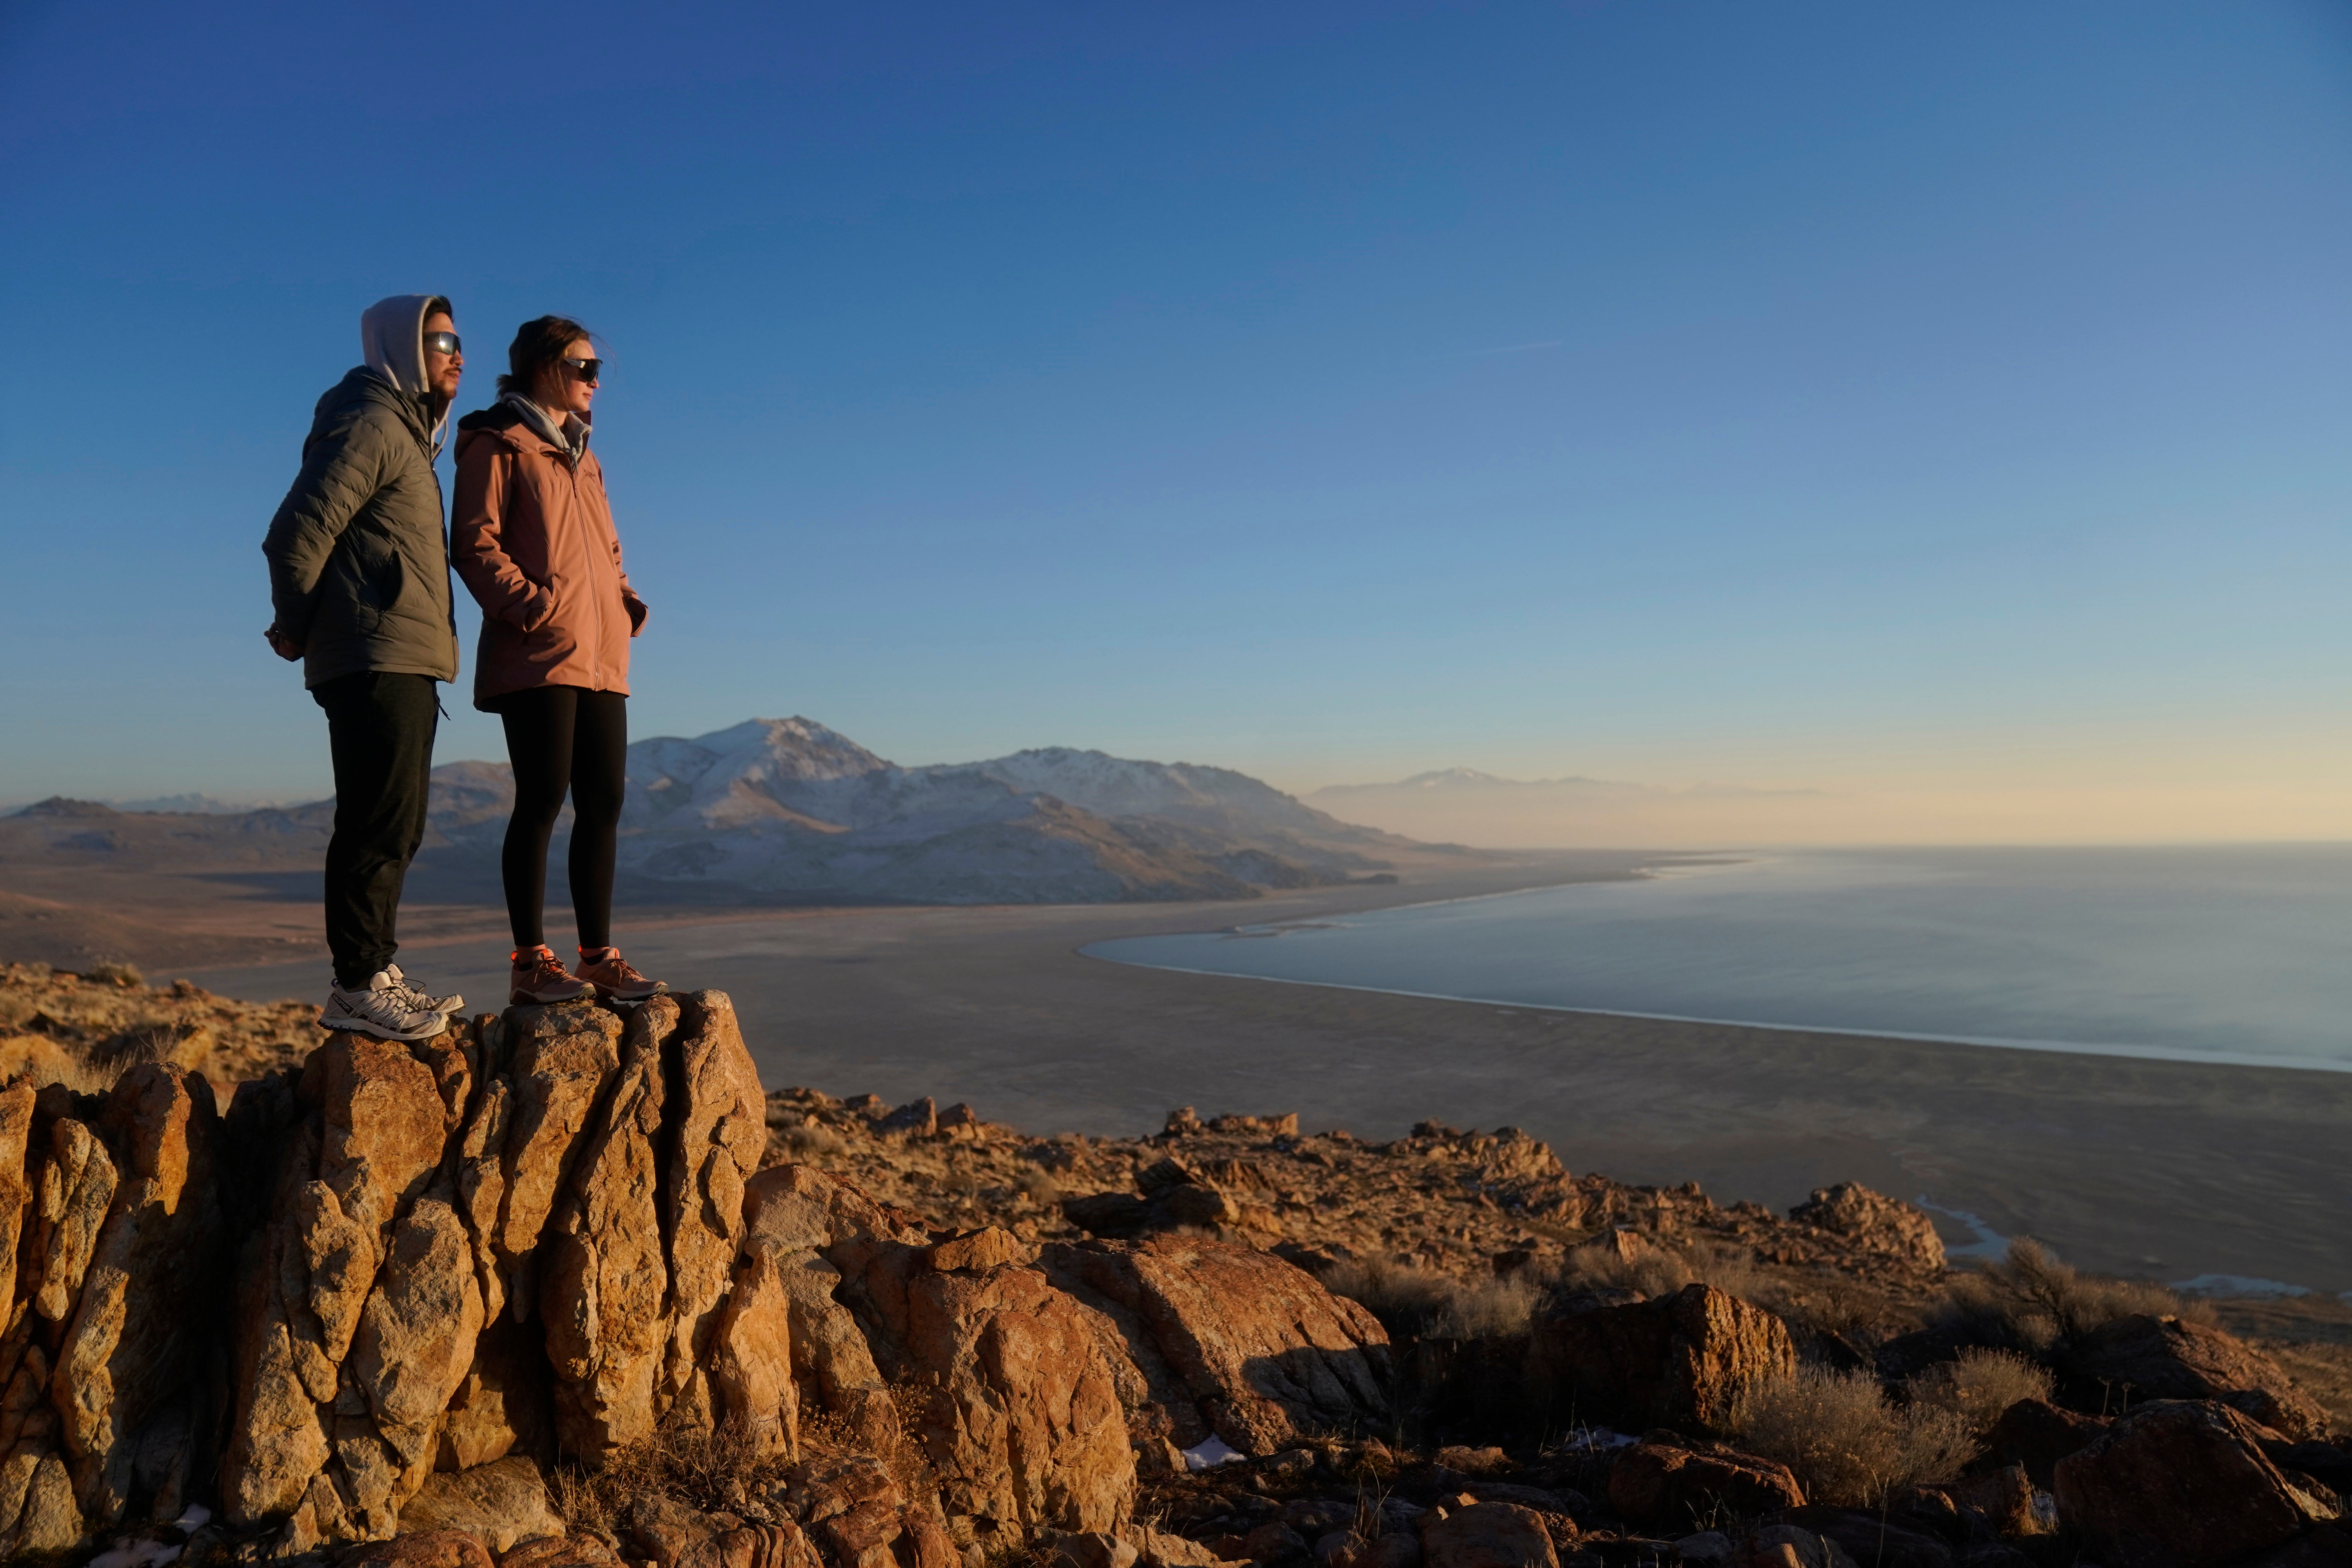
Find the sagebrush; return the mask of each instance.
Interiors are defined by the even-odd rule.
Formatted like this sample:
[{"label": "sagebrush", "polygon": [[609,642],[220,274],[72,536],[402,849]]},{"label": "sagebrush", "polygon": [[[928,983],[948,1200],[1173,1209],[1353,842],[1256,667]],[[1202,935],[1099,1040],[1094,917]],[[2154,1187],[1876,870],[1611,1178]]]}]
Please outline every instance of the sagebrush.
[{"label": "sagebrush", "polygon": [[1975,1342],[2039,1357],[2066,1349],[2108,1323],[2130,1315],[2179,1316],[2210,1321],[2213,1313],[2207,1303],[2188,1301],[2157,1282],[2083,1276],[2029,1237],[2012,1240],[2003,1259],[1952,1283],[1940,1314],[1946,1326]]},{"label": "sagebrush", "polygon": [[1806,1366],[1755,1381],[1742,1389],[1735,1402],[1730,1423],[1741,1447],[1786,1465],[1801,1483],[1809,1500],[1833,1506],[1875,1508],[1902,1489],[1952,1481],[1978,1447],[1967,1420],[1954,1411],[1926,1404],[1892,1405],[1875,1378],[1864,1373]]},{"label": "sagebrush", "polygon": [[748,1428],[731,1422],[718,1428],[665,1429],[611,1451],[594,1471],[570,1465],[559,1466],[551,1475],[551,1500],[556,1510],[576,1531],[615,1539],[619,1519],[632,1500],[649,1494],[668,1496],[707,1512],[740,1510],[753,1494],[779,1482],[788,1466],[782,1455],[767,1451]]},{"label": "sagebrush", "polygon": [[1393,1337],[1472,1339],[1527,1332],[1545,1294],[1543,1282],[1520,1275],[1492,1277],[1469,1283],[1438,1271],[1374,1258],[1340,1263],[1323,1278],[1328,1289],[1364,1305]]},{"label": "sagebrush", "polygon": [[2014,1352],[1979,1346],[1964,1349],[1956,1360],[1926,1369],[1906,1381],[1904,1392],[1911,1404],[1946,1410],[1958,1416],[1979,1439],[2011,1405],[2027,1399],[2048,1401],[2053,1391],[2052,1373]]}]

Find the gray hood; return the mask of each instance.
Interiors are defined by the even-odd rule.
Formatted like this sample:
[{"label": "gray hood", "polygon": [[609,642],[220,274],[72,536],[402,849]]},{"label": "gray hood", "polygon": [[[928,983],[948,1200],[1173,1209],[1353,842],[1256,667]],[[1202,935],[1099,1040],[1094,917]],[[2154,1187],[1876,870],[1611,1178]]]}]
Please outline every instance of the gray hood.
[{"label": "gray hood", "polygon": [[410,295],[389,297],[364,310],[361,325],[363,363],[403,392],[417,397],[428,395],[421,332],[427,307],[436,296]]}]

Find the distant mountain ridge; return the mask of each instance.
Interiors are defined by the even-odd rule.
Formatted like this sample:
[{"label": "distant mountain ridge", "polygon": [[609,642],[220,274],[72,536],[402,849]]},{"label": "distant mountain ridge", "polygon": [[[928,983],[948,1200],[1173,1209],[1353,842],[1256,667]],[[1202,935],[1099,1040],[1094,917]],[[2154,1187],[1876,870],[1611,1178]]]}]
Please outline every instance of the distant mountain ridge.
[{"label": "distant mountain ridge", "polygon": [[[900,767],[814,720],[757,719],[693,738],[654,737],[630,746],[619,862],[623,894],[640,902],[713,904],[793,902],[1067,902],[1254,898],[1266,889],[1332,885],[1387,872],[1392,852],[1425,850],[1409,839],[1349,824],[1233,769],[1117,758],[1097,751],[1045,747],[974,763]],[[96,803],[49,800],[0,820],[0,857],[69,862],[78,857],[138,856],[140,862],[189,868],[225,858],[243,867],[314,865],[331,824],[331,802],[229,814],[126,814]],[[466,886],[471,898],[495,889],[497,854],[514,792],[506,764],[465,760],[436,767],[421,882]]]}]

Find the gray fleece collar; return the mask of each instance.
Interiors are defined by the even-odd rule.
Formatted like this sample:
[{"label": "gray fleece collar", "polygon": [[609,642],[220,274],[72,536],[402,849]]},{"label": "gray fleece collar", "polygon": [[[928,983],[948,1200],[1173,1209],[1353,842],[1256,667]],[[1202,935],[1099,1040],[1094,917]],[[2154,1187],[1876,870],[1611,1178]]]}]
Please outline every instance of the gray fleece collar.
[{"label": "gray fleece collar", "polygon": [[561,426],[557,425],[549,411],[523,394],[510,391],[502,396],[501,403],[514,409],[523,423],[544,440],[565,453],[570,462],[575,467],[585,452],[591,432],[588,423],[579,416],[568,414]]}]

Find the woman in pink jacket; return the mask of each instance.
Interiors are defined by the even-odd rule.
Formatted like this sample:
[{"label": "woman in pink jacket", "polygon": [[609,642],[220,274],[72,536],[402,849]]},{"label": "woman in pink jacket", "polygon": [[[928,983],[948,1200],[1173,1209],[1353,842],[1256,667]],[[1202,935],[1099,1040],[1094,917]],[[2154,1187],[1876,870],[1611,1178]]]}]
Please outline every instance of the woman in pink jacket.
[{"label": "woman in pink jacket", "polygon": [[[597,459],[588,449],[592,405],[602,368],[586,329],[567,318],[549,315],[523,324],[509,349],[510,373],[497,378],[501,402],[459,421],[451,561],[484,612],[476,677],[476,707],[501,716],[513,769],[517,797],[504,841],[500,866],[515,944],[511,999],[515,1004],[564,1002],[593,989],[614,1001],[640,1001],[667,988],[635,971],[611,944],[610,919],[617,826],[625,795],[629,641],[643,628],[647,608],[629,586]],[[570,973],[542,938],[547,847],[568,790],[576,814],[567,865],[579,935],[579,964]]]}]

